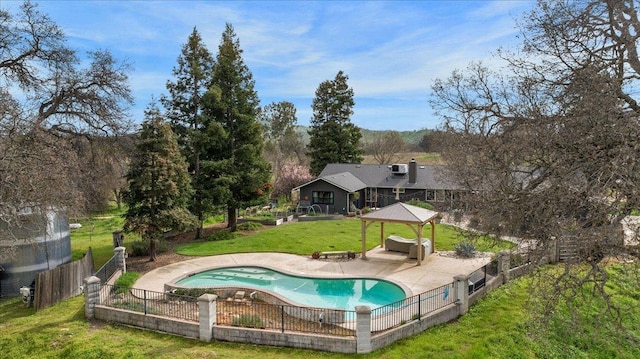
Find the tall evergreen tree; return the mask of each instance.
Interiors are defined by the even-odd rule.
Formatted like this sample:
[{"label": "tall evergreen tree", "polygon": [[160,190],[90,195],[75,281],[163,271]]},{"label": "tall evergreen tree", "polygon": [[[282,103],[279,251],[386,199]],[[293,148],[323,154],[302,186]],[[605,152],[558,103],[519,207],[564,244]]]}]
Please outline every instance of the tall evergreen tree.
[{"label": "tall evergreen tree", "polygon": [[127,174],[128,188],[124,195],[124,200],[128,207],[124,215],[125,220],[124,227],[125,232],[134,232],[140,235],[144,240],[149,242],[150,261],[156,260],[157,241],[162,237],[164,232],[171,230],[182,230],[195,224],[195,217],[186,209],[191,192],[190,180],[186,162],[179,150],[176,137],[172,131],[170,126],[162,117],[159,110],[152,104],[145,112],[145,121],[143,122],[139,140]]},{"label": "tall evergreen tree", "polygon": [[182,152],[185,156],[189,165],[189,172],[192,176],[192,184],[194,188],[193,198],[190,202],[190,209],[198,218],[199,224],[196,237],[200,238],[205,215],[213,209],[213,202],[208,196],[208,190],[209,185],[204,178],[208,177],[202,170],[202,162],[207,160],[208,149],[216,138],[207,135],[209,123],[201,114],[202,98],[211,85],[214,60],[211,54],[204,44],[198,31],[194,28],[178,59],[178,66],[173,68],[174,82],[168,81],[166,86],[169,92],[169,97],[163,97],[162,102],[167,110],[167,116],[170,120],[173,131],[176,133]]},{"label": "tall evergreen tree", "polygon": [[205,101],[204,114],[220,125],[223,134],[220,138],[222,142],[218,143],[217,160],[212,160],[207,166],[212,176],[209,181],[216,187],[211,189],[212,193],[216,193],[218,199],[226,205],[228,214],[228,225],[232,230],[236,229],[237,222],[236,209],[265,202],[270,188],[270,166],[262,156],[263,142],[262,127],[257,118],[259,113],[259,100],[254,87],[254,81],[251,73],[241,57],[242,53],[239,42],[231,24],[226,24],[213,72],[213,86],[206,96]]},{"label": "tall evergreen tree", "polygon": [[316,91],[312,105],[313,113],[310,130],[308,132],[310,136],[308,151],[311,158],[310,172],[317,176],[328,163],[361,163],[363,159],[363,152],[358,145],[362,135],[359,128],[350,122],[350,117],[353,113],[353,107],[355,103],[353,99],[354,93],[347,83],[348,77],[340,70],[334,80],[322,82]]}]

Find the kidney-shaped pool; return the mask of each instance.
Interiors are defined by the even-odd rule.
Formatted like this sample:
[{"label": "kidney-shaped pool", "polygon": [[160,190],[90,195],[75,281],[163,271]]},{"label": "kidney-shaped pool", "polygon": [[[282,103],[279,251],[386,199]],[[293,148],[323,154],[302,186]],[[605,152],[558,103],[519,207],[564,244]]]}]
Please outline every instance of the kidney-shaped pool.
[{"label": "kidney-shaped pool", "polygon": [[323,278],[305,277],[286,274],[268,268],[244,266],[240,267],[229,267],[219,268],[203,271],[178,280],[175,284],[186,287],[205,287],[209,288],[222,287],[239,287],[273,292],[278,295],[298,304],[313,307],[354,310],[355,306],[366,305],[373,309],[407,298],[406,294],[400,286],[385,280],[365,278]]}]

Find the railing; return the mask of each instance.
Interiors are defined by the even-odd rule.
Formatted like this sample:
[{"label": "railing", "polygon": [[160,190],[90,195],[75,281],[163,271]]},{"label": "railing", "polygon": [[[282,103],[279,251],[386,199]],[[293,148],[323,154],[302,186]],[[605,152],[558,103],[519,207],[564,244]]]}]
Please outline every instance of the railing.
[{"label": "railing", "polygon": [[275,304],[253,301],[239,301],[229,299],[217,301],[217,324],[223,326],[231,326],[277,330],[283,332],[287,331],[339,336],[355,336],[355,311],[320,308],[303,307],[288,305]]},{"label": "railing", "polygon": [[[255,300],[238,300],[228,298],[216,300],[216,325],[248,328],[307,333],[338,336],[355,336],[356,326],[356,311],[294,306],[293,305],[273,304]],[[198,297],[174,294],[170,292],[159,292],[104,284],[100,292],[100,303],[106,306],[149,314],[176,318],[184,320],[199,322]],[[371,310],[371,332],[380,332],[402,325],[414,320],[421,320],[425,315],[455,303],[455,295],[454,282],[405,299]],[[487,265],[472,273],[469,279],[469,295],[485,286],[487,279]]]},{"label": "railing", "polygon": [[372,332],[377,332],[382,331],[405,324],[410,321],[420,319],[425,315],[454,303],[455,302],[454,287],[454,283],[448,284],[396,302],[372,310],[371,316],[372,318]]},{"label": "railing", "polygon": [[104,284],[100,292],[100,301],[101,305],[143,313],[176,318],[184,320],[199,322],[199,317],[197,297],[186,296],[169,293],[152,291],[112,285]]},{"label": "railing", "polygon": [[94,275],[100,279],[102,283],[107,283],[110,278],[111,278],[118,268],[117,261],[117,255],[114,255],[111,259],[106,262],[100,269],[98,269]]}]

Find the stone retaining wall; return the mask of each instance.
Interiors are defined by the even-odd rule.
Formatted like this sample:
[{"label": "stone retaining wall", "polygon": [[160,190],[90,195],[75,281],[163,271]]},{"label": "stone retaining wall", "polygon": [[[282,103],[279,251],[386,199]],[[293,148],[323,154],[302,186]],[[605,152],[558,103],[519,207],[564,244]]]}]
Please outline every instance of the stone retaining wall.
[{"label": "stone retaining wall", "polygon": [[199,338],[199,322],[191,322],[173,318],[141,313],[127,310],[108,307],[100,305],[96,305],[94,309],[94,318],[100,320],[110,322],[115,322],[147,329],[173,334],[195,339]]},{"label": "stone retaining wall", "polygon": [[430,313],[419,320],[415,320],[403,325],[372,336],[371,341],[371,349],[374,351],[385,347],[399,340],[410,337],[414,335],[422,332],[431,327],[441,324],[446,323],[459,317],[459,307],[455,303],[446,307]]},{"label": "stone retaining wall", "polygon": [[352,337],[334,337],[318,335],[293,333],[289,332],[285,333],[275,331],[246,328],[236,328],[230,327],[214,326],[213,333],[213,339],[232,342],[249,343],[261,345],[267,345],[285,347],[290,347],[315,350],[336,352],[341,353],[356,353],[356,338]]}]

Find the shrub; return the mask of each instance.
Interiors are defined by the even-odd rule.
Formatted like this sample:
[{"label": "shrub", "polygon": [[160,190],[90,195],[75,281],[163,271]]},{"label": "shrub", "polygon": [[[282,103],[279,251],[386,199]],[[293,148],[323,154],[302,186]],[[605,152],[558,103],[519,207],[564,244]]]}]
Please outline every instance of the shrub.
[{"label": "shrub", "polygon": [[432,210],[434,209],[433,205],[427,202],[424,202],[414,198],[407,202],[406,203],[410,205],[416,206],[422,208]]},{"label": "shrub", "polygon": [[248,231],[252,231],[259,230],[263,228],[263,226],[261,223],[253,222],[245,222],[240,224],[236,227],[240,230]]},{"label": "shrub", "polygon": [[232,325],[237,326],[247,327],[254,328],[260,328],[264,325],[262,325],[262,320],[259,316],[251,314],[243,314],[238,317],[233,319]]},{"label": "shrub", "polygon": [[[149,240],[139,240],[132,242],[132,256],[144,256],[149,255]],[[167,242],[163,240],[159,240],[156,249],[157,253],[162,253],[167,252],[168,248]]]},{"label": "shrub", "polygon": [[192,297],[196,298],[206,293],[212,293],[212,290],[209,288],[179,288],[171,291],[171,292],[169,296],[170,299],[172,294],[173,295],[180,297]]},{"label": "shrub", "polygon": [[515,268],[523,265],[527,263],[528,263],[528,259],[526,257],[519,253],[512,252],[510,256],[510,268]]},{"label": "shrub", "polygon": [[466,241],[464,241],[455,245],[455,251],[458,256],[465,258],[470,258],[475,257],[476,252],[476,248],[474,244],[470,242]]},{"label": "shrub", "polygon": [[141,275],[137,272],[127,272],[123,274],[115,281],[115,286],[127,287],[131,287],[140,276]]},{"label": "shrub", "polygon": [[209,241],[213,241],[228,240],[236,238],[236,237],[235,233],[229,231],[223,230],[219,231],[216,231],[209,235],[206,239]]}]

